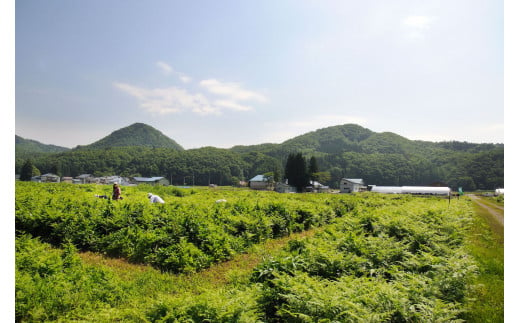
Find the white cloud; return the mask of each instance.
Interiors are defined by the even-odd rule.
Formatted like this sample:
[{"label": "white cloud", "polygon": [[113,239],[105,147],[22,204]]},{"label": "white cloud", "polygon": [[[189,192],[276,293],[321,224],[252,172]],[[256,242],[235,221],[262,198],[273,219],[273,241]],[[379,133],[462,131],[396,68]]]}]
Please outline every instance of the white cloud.
[{"label": "white cloud", "polygon": [[167,75],[172,73],[173,69],[170,65],[164,62],[160,61],[158,61],[157,63],[156,61],[156,66],[160,68],[164,74],[168,74]]},{"label": "white cloud", "polygon": [[174,87],[151,89],[142,88],[123,83],[115,83],[113,86],[138,99],[142,108],[151,113],[162,115],[182,112],[187,110],[200,115],[217,114],[221,113],[219,108],[211,104],[209,100],[202,94],[192,94],[183,89]]},{"label": "white cloud", "polygon": [[435,17],[423,16],[409,16],[402,20],[402,25],[406,27],[408,37],[415,39],[424,38],[425,33],[436,19]]},{"label": "white cloud", "polygon": [[180,74],[179,76],[180,80],[184,83],[189,83],[191,82],[191,78],[183,74]]},{"label": "white cloud", "polygon": [[216,105],[220,107],[226,108],[237,111],[248,111],[253,110],[253,108],[249,106],[246,106],[230,100],[216,100],[214,101],[215,105]]},{"label": "white cloud", "polygon": [[163,115],[183,112],[188,111],[201,115],[216,115],[221,114],[224,109],[241,112],[254,110],[251,106],[243,104],[242,101],[254,100],[263,102],[267,100],[264,96],[251,91],[245,90],[235,83],[222,83],[215,80],[201,81],[210,94],[217,94],[220,98],[212,100],[204,94],[198,93],[190,93],[186,89],[175,87],[149,89],[136,86],[125,83],[115,82],[112,84],[120,90],[130,95],[138,100],[141,108],[153,114]]},{"label": "white cloud", "polygon": [[[192,112],[201,115],[216,115],[221,114],[223,110],[241,111],[240,112],[253,110],[252,106],[242,103],[245,101],[267,102],[267,98],[262,94],[242,88],[241,84],[235,83],[227,83],[219,81],[215,79],[201,80],[198,84],[208,93],[191,93],[186,89],[173,86],[164,88],[159,88],[149,89],[115,81],[113,85],[120,90],[132,96],[138,100],[141,108],[151,113],[160,115],[178,113],[186,111]],[[162,71],[168,74],[175,73],[184,84],[191,82],[191,78],[175,70],[165,62],[159,61],[155,63]]]},{"label": "white cloud", "polygon": [[403,20],[403,24],[412,28],[425,29],[429,28],[434,19],[433,17],[421,16],[408,16]]},{"label": "white cloud", "polygon": [[190,83],[192,78],[188,76],[183,73],[176,71],[168,64],[162,61],[156,61],[156,66],[160,68],[162,72],[166,75],[174,74],[178,76],[180,80],[184,83]]},{"label": "white cloud", "polygon": [[219,81],[215,79],[209,79],[207,80],[202,80],[199,84],[211,93],[229,98],[230,100],[237,101],[247,101],[251,100],[261,102],[266,102],[267,98],[263,95],[259,93],[248,90],[242,88],[240,84],[236,83],[226,83]]}]

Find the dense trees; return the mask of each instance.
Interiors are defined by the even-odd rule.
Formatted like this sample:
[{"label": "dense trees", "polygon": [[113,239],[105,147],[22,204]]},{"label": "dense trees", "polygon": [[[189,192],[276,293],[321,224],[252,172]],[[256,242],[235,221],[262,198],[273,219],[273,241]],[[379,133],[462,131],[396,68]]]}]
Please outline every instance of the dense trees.
[{"label": "dense trees", "polygon": [[[136,176],[164,176],[176,184],[183,184],[189,176],[188,182],[197,185],[217,184],[228,185],[247,180],[259,174],[271,173],[282,181],[284,176],[292,182],[296,177],[287,172],[286,162],[295,163],[294,156],[298,156],[302,174],[306,173],[308,178],[296,180],[302,188],[307,185],[309,178],[334,188],[338,188],[341,177],[363,178],[366,183],[378,185],[428,185],[435,182],[443,182],[453,188],[461,186],[466,190],[479,189],[492,189],[504,186],[504,147],[499,144],[475,144],[454,142],[438,143],[410,140],[392,133],[375,133],[354,124],[321,129],[289,140],[281,144],[266,144],[251,146],[239,146],[228,149],[209,147],[187,150],[141,146],[88,149],[84,148],[55,153],[39,153],[32,156],[33,164],[43,173],[52,172],[64,176],[77,176],[81,174]],[[16,173],[20,173],[27,157],[16,152]],[[137,130],[151,130],[138,124]],[[138,142],[147,142],[144,138]],[[153,135],[161,136],[152,131]]]},{"label": "dense trees", "polygon": [[309,185],[309,181],[310,179],[305,159],[301,153],[292,153],[288,155],[286,164],[285,169],[285,177],[288,181],[288,185],[294,186],[301,192],[305,187]]},{"label": "dense trees", "polygon": [[33,176],[35,176],[40,175],[40,171],[34,166],[31,160],[32,159],[27,159],[21,168],[20,176],[20,180],[25,181],[30,181]]}]

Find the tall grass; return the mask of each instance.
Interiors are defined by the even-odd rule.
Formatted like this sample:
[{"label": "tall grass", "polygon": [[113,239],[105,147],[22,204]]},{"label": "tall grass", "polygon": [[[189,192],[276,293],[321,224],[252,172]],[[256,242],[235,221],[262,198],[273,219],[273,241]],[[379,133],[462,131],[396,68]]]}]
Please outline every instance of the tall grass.
[{"label": "tall grass", "polygon": [[468,304],[468,310],[464,317],[468,322],[504,322],[504,235],[503,227],[483,208],[475,204],[475,209],[476,215],[468,236],[468,249],[479,265],[479,273],[471,283],[471,288],[469,296],[471,300]]}]

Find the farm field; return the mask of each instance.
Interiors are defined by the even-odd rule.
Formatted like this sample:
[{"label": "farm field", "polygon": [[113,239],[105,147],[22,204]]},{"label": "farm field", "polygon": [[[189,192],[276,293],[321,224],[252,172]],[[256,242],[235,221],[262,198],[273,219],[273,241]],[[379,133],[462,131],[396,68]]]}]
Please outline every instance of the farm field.
[{"label": "farm field", "polygon": [[[16,320],[22,322],[46,321],[131,322],[382,322],[450,321],[471,318],[470,312],[475,308],[473,297],[482,264],[468,244],[474,236],[475,211],[470,199],[448,200],[443,198],[368,194],[283,194],[245,190],[138,186],[122,188],[124,200],[114,201],[97,198],[93,195],[110,195],[111,186],[16,182]],[[148,203],[146,192],[160,195],[167,203],[160,205]]]}]

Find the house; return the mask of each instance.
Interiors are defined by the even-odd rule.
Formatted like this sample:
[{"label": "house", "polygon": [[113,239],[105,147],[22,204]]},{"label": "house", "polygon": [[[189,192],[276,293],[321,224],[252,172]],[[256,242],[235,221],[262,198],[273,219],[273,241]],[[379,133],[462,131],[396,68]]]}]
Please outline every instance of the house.
[{"label": "house", "polygon": [[316,181],[310,181],[310,185],[306,187],[306,191],[309,192],[316,192],[320,193],[327,192],[330,190],[329,186],[322,185],[322,184]]},{"label": "house", "polygon": [[61,182],[66,183],[73,183],[73,178],[71,177],[65,177],[65,176],[61,178]]},{"label": "house", "polygon": [[263,175],[256,175],[256,176],[249,180],[249,186],[251,189],[262,190],[271,190],[273,189],[272,184],[269,179],[269,178]]},{"label": "house", "polygon": [[119,176],[117,176],[113,175],[115,176],[110,176],[100,177],[99,179],[99,183],[102,184],[119,184],[119,185],[123,184],[123,178]]},{"label": "house", "polygon": [[349,193],[366,191],[368,189],[367,188],[364,183],[363,179],[354,179],[342,178],[340,181],[340,193]]},{"label": "house", "polygon": [[166,178],[162,177],[133,177],[132,180],[135,184],[143,184],[158,185],[162,185],[166,186],[169,185],[169,182]]},{"label": "house", "polygon": [[50,173],[48,173],[40,176],[41,182],[45,182],[49,183],[50,182],[55,183],[59,183],[60,181],[60,177],[57,175]]},{"label": "house", "polygon": [[[92,183],[94,179],[94,176],[90,174],[83,174],[76,177],[76,179],[79,180],[79,183],[83,184]],[[77,183],[77,181],[72,181],[76,183]]]}]

